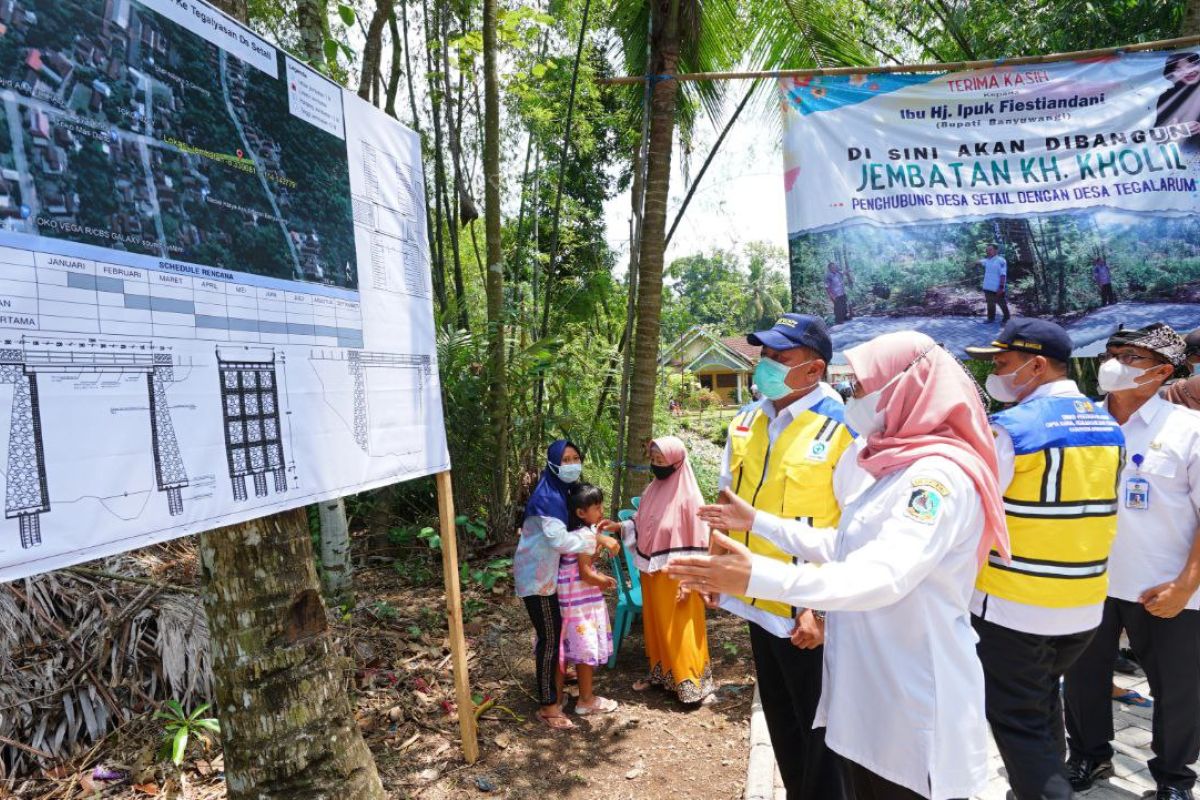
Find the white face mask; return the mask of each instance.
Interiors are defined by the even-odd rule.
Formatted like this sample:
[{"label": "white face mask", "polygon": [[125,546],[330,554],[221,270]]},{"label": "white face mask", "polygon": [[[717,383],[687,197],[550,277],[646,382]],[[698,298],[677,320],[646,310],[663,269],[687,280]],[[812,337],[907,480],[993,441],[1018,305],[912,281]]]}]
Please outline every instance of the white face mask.
[{"label": "white face mask", "polygon": [[1132,366],[1123,364],[1114,358],[1104,361],[1098,371],[1098,386],[1105,393],[1139,388],[1140,384],[1137,379],[1146,373],[1145,369],[1140,370]]},{"label": "white face mask", "polygon": [[858,435],[862,437],[868,437],[883,428],[884,422],[884,413],[878,409],[878,404],[883,388],[860,398],[851,398],[845,402],[844,416],[845,424]]},{"label": "white face mask", "polygon": [[581,463],[575,463],[573,464],[563,464],[555,469],[554,465],[550,465],[553,470],[556,471],[558,478],[565,483],[575,483],[581,476],[583,467]]},{"label": "white face mask", "polygon": [[1010,403],[1018,401],[1022,395],[1021,390],[1028,382],[1017,384],[1016,379],[1017,375],[1027,366],[1033,363],[1032,359],[1012,372],[1002,375],[993,373],[988,376],[985,382],[985,389],[992,398],[1002,403]]}]

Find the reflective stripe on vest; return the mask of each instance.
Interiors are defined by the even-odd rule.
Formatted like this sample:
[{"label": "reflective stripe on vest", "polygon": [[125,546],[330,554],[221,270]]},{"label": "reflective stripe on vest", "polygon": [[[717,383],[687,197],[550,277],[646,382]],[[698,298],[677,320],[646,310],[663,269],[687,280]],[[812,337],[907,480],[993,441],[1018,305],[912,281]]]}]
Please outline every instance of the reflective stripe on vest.
[{"label": "reflective stripe on vest", "polygon": [[1015,454],[1013,478],[1003,495],[1013,558],[1007,562],[993,551],[978,576],[977,587],[988,594],[1023,603],[1052,608],[1081,606],[1102,602],[1107,593],[1107,560],[1116,531],[1117,487],[1124,458],[1124,438],[1116,421],[1085,397],[1046,397],[1025,403],[993,416],[992,422],[1012,436]]},{"label": "reflective stripe on vest", "polygon": [[[827,397],[795,417],[771,445],[768,433],[769,419],[758,407],[738,414],[730,423],[729,432],[731,449],[730,470],[732,477],[731,490],[758,509],[785,518],[801,519],[816,527],[835,527],[840,519],[840,510],[833,492],[833,473],[839,459],[854,439],[842,420],[842,404]],[[789,563],[796,563],[798,559],[780,549],[766,539],[748,531],[730,531],[731,537],[746,544],[752,552]],[[744,597],[739,598],[745,603],[780,616],[793,617],[796,610],[784,603]]]}]

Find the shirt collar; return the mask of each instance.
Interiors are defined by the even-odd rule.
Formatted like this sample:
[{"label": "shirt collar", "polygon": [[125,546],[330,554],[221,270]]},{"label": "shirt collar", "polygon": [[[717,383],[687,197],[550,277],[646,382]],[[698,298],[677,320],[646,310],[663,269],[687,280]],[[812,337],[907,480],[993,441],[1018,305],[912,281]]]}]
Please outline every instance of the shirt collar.
[{"label": "shirt collar", "polygon": [[790,404],[777,414],[774,403],[765,397],[759,401],[759,407],[771,422],[775,421],[777,416],[787,419],[793,418],[805,411],[810,409],[826,398],[833,397],[841,397],[824,381],[818,383],[814,389]]},{"label": "shirt collar", "polygon": [[1019,402],[1023,403],[1044,397],[1077,396],[1081,394],[1078,389],[1077,385],[1073,380],[1064,378],[1047,383],[1039,386],[1025,398]]},{"label": "shirt collar", "polygon": [[[1132,413],[1127,423],[1136,417],[1148,426],[1152,424],[1156,417],[1161,413],[1170,411],[1176,406],[1161,397],[1156,393]],[[1102,401],[1102,405],[1107,411],[1107,397]]]}]

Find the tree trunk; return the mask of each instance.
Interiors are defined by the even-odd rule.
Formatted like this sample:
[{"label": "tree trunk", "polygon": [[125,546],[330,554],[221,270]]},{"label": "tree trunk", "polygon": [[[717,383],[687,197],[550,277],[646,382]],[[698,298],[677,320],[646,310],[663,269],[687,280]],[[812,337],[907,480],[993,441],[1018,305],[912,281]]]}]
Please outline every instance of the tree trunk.
[{"label": "tree trunk", "polygon": [[[429,246],[432,254],[432,279],[434,293],[438,308],[444,311],[447,306],[444,271],[439,250],[440,228],[435,228],[435,216],[430,209],[428,185],[424,159],[421,158],[423,181],[426,186],[425,198]],[[413,69],[411,59],[411,47],[409,41],[409,23],[407,0],[400,0],[403,29],[402,43],[404,51],[404,68],[409,97],[413,129],[420,137],[421,133],[420,122],[413,79]],[[392,27],[393,39],[397,38],[394,17]],[[394,42],[393,47],[399,46]]]},{"label": "tree trunk", "polygon": [[332,602],[338,605],[352,602],[353,592],[350,532],[343,498],[317,503],[320,527],[320,551],[322,570],[321,574],[324,595]]},{"label": "tree trunk", "polygon": [[[643,230],[640,246],[638,295],[636,307],[636,327],[624,461],[641,466],[646,464],[646,442],[651,436],[655,402],[667,209],[678,84],[674,79],[657,80],[652,91]],[[650,75],[675,74],[679,52],[678,20],[680,0],[655,0],[652,11],[655,21],[652,37]],[[648,468],[627,470],[624,480],[626,498],[639,494],[648,479]]]},{"label": "tree trunk", "polygon": [[388,19],[388,25],[392,44],[389,77],[386,83],[386,89],[384,110],[388,115],[398,119],[398,115],[395,104],[402,75],[401,60],[404,47],[401,37],[395,11],[394,3],[392,3]]},{"label": "tree trunk", "polygon": [[505,348],[505,329],[503,316],[504,280],[501,221],[500,114],[497,57],[497,0],[484,0],[483,12],[484,62],[484,134],[485,224],[487,257],[486,288],[489,336],[491,422],[494,459],[490,528],[497,536],[508,532],[508,411]]},{"label": "tree trunk", "polygon": [[210,632],[217,713],[221,723],[229,800],[361,799],[383,800],[384,795],[374,761],[358,730],[345,686],[348,661],[338,653],[330,633],[314,565],[306,514],[302,508],[205,533],[200,544],[202,592]]},{"label": "tree trunk", "polygon": [[1184,10],[1183,19],[1180,32],[1180,36],[1187,36],[1200,35],[1200,0],[1187,0]]},{"label": "tree trunk", "polygon": [[370,102],[372,87],[377,87],[377,80],[379,76],[382,51],[382,34],[384,25],[392,14],[393,0],[377,0],[376,8],[367,29],[366,40],[363,53],[363,63],[358,91],[359,97]]},{"label": "tree trunk", "polygon": [[[300,35],[300,43],[301,49],[311,66],[322,72],[327,72],[327,67],[324,49],[324,43],[329,34],[327,0],[297,0],[296,9],[296,22]],[[243,0],[240,4],[244,10],[247,4]]]},{"label": "tree trunk", "polygon": [[[229,800],[280,800],[354,797],[369,800],[383,800],[384,794],[374,761],[357,728],[345,681],[346,659],[338,655],[331,638],[314,565],[306,511],[297,509],[204,533],[200,538],[202,596],[210,631],[217,716],[221,722]],[[241,0],[215,0],[218,7],[246,22],[246,3]]]}]

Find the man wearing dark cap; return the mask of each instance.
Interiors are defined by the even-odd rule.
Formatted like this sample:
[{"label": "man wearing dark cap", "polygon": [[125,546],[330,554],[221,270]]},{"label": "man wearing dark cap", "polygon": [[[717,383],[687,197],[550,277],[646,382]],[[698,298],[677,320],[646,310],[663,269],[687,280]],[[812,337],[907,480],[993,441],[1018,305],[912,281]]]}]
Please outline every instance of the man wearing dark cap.
[{"label": "man wearing dark cap", "polygon": [[990,345],[965,348],[972,357],[992,360],[994,368],[985,385],[996,401],[1017,404],[992,416],[1012,557],[1006,560],[993,550],[979,575],[971,604],[972,622],[979,636],[978,653],[985,672],[985,710],[1016,800],[1068,800],[1074,796],[1064,763],[1066,754],[1059,684],[1064,672],[1082,654],[1101,621],[1107,589],[1106,561],[1116,532],[1116,506],[1113,491],[1121,465],[1124,438],[1114,418],[1083,395],[1067,376],[1072,343],[1066,331],[1050,321],[1014,317]]},{"label": "man wearing dark cap", "polygon": [[[791,313],[782,315],[771,329],[749,334],[748,342],[763,349],[753,380],[764,398],[739,412],[730,423],[720,481],[721,490],[738,495],[758,509],[787,518],[802,518],[818,526],[836,526],[842,512],[839,498],[853,490],[848,483],[859,473],[854,468],[854,435],[844,424],[841,398],[822,380],[833,349],[825,324],[817,317]],[[812,729],[821,690],[824,627],[823,614],[774,602],[724,595],[719,606],[748,620],[762,706],[777,762],[789,800],[839,800],[847,796],[841,758],[825,747],[824,728]],[[756,553],[793,563],[793,558],[753,531],[728,531]]]},{"label": "man wearing dark cap", "polygon": [[1120,330],[1108,340],[1098,378],[1108,412],[1120,423],[1126,442],[1126,460],[1117,487],[1117,531],[1109,561],[1109,587],[1101,624],[1084,653],[1068,671],[1065,683],[1066,715],[1072,785],[1078,792],[1089,788],[1097,777],[1110,773],[1114,732],[1110,700],[1111,674],[1122,628],[1126,631],[1138,663],[1144,668],[1154,700],[1150,772],[1157,784],[1157,800],[1190,800],[1196,776],[1190,767],[1200,753],[1200,585],[1200,414],[1159,398],[1159,389],[1185,361],[1186,342],[1168,326],[1159,322],[1136,330]]}]

